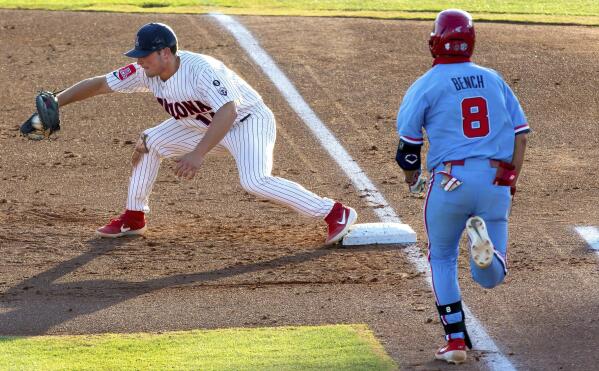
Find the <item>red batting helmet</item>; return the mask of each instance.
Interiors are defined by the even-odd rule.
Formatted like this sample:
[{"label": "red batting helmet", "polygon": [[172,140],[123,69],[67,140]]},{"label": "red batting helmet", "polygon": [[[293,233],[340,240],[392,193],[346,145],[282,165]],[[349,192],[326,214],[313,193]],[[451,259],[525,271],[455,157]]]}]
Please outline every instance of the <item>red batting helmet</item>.
[{"label": "red batting helmet", "polygon": [[444,56],[457,56],[470,57],[473,52],[475,41],[475,33],[472,18],[470,14],[462,10],[454,9],[449,9],[441,12],[437,15],[434,25],[434,28],[429,40],[429,47],[433,57]]}]

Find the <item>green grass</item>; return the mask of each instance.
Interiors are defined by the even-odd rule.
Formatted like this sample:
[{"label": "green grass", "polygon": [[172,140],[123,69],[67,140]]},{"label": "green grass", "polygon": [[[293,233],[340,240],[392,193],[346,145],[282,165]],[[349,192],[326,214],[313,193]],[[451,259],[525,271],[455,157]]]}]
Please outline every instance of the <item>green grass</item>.
[{"label": "green grass", "polygon": [[331,325],[312,327],[290,327],[243,329],[199,330],[153,334],[116,334],[61,336],[15,337],[0,337],[0,370],[160,370],[173,369],[216,370],[389,370],[398,368],[365,325]]},{"label": "green grass", "polygon": [[599,1],[595,0],[481,0],[457,0],[453,1],[413,0],[258,0],[251,1],[245,0],[61,0],[0,0],[0,8],[107,11],[136,12],[193,13],[221,12],[231,14],[270,15],[331,16],[345,16],[387,18],[433,19],[438,11],[452,7],[465,9],[473,13],[476,20],[509,21],[547,23],[567,23],[593,25],[599,25]]}]

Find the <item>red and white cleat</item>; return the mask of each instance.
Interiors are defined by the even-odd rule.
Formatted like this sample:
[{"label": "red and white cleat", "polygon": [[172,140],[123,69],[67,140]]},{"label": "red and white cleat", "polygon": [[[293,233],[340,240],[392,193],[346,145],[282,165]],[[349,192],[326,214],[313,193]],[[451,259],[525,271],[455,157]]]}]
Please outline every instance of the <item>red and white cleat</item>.
[{"label": "red and white cleat", "polygon": [[328,226],[328,236],[325,243],[327,245],[333,244],[339,241],[349,232],[349,228],[354,224],[357,218],[357,213],[353,208],[345,206],[338,202],[336,202],[330,212],[325,218],[325,220]]},{"label": "red and white cleat", "polygon": [[135,211],[127,210],[116,219],[112,219],[108,224],[100,228],[95,232],[102,237],[115,238],[130,235],[139,235],[144,234],[147,228],[146,226],[144,213],[140,211]]},{"label": "red and white cleat", "polygon": [[459,364],[465,362],[467,355],[466,350],[467,348],[464,339],[458,338],[456,339],[452,339],[448,341],[447,345],[439,349],[435,354],[435,358],[439,360],[444,360],[449,363],[455,364]]}]

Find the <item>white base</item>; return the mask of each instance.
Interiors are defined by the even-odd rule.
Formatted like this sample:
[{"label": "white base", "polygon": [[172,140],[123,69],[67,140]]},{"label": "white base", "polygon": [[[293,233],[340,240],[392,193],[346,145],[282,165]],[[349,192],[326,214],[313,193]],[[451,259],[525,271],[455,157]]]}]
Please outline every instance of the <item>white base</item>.
[{"label": "white base", "polygon": [[381,222],[379,223],[368,223],[356,224],[351,227],[349,233],[343,238],[342,243],[345,246],[359,245],[376,244],[401,244],[416,243],[416,233],[409,225],[405,224],[386,222]]}]

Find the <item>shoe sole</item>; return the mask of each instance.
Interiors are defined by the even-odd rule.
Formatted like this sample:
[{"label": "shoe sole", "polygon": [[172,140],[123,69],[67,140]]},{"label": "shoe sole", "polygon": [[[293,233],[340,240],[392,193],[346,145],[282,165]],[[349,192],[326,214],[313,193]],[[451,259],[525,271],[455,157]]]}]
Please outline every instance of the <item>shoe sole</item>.
[{"label": "shoe sole", "polygon": [[348,208],[350,211],[347,221],[346,225],[343,230],[339,233],[333,238],[332,239],[325,242],[325,245],[330,245],[334,244],[338,242],[348,233],[350,228],[355,222],[357,218],[357,213],[353,208],[349,207]]},{"label": "shoe sole", "polygon": [[456,350],[454,351],[449,351],[445,353],[441,354],[435,354],[435,358],[439,360],[443,360],[451,364],[460,364],[466,361],[467,357],[467,355],[466,351],[460,350]]},{"label": "shoe sole", "polygon": [[493,261],[494,247],[488,235],[485,223],[481,217],[470,217],[466,224],[466,228],[471,244],[471,256],[474,262],[479,268],[484,269],[489,267]]},{"label": "shoe sole", "polygon": [[145,227],[135,230],[123,232],[116,234],[109,234],[101,232],[98,230],[96,230],[96,234],[101,237],[106,238],[117,238],[125,236],[134,235],[141,235],[145,233],[147,229],[147,226],[143,226]]}]

